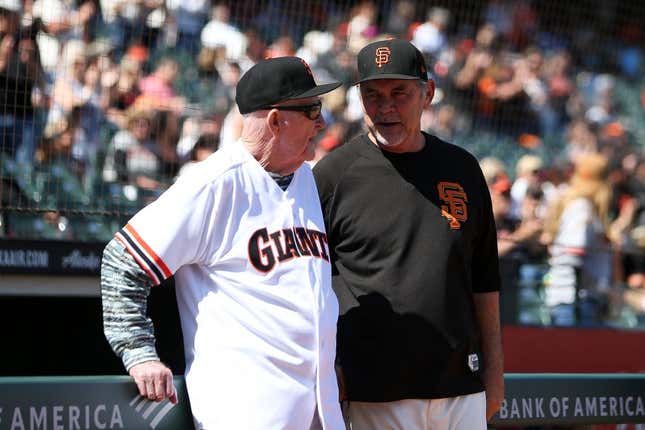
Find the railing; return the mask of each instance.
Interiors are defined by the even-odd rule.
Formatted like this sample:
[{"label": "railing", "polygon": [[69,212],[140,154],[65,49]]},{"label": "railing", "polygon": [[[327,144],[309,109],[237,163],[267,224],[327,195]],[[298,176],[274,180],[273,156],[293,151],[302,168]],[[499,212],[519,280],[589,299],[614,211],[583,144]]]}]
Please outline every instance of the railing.
[{"label": "railing", "polygon": [[[18,377],[0,378],[0,430],[18,429],[76,429],[181,430],[194,428],[183,377],[175,377],[174,381],[180,401],[175,406],[168,401],[152,402],[138,395],[136,386],[128,376],[83,376],[79,377]],[[501,410],[491,421],[492,427],[517,426],[619,423],[645,423],[645,374],[506,374],[506,396]]]}]

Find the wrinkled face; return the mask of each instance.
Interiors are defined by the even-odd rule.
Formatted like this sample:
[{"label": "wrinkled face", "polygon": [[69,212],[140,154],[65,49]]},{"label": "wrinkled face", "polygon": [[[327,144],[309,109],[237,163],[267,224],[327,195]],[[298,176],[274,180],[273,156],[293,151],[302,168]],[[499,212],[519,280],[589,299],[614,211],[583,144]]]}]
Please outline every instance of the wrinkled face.
[{"label": "wrinkled face", "polygon": [[359,84],[365,114],[365,120],[370,132],[370,137],[374,142],[388,150],[396,152],[403,152],[412,148],[420,133],[420,120],[423,110],[428,107],[434,94],[434,85],[432,81],[425,82],[418,80],[386,79],[376,79]]},{"label": "wrinkled face", "polygon": [[[279,129],[272,153],[272,158],[281,165],[290,166],[289,170],[295,171],[303,162],[313,159],[315,154],[315,144],[313,140],[320,130],[325,126],[325,122],[321,114],[315,119],[310,119],[306,112],[283,110],[277,110]],[[280,103],[280,107],[289,108],[287,107],[310,106],[320,102],[318,97],[307,98]]]}]

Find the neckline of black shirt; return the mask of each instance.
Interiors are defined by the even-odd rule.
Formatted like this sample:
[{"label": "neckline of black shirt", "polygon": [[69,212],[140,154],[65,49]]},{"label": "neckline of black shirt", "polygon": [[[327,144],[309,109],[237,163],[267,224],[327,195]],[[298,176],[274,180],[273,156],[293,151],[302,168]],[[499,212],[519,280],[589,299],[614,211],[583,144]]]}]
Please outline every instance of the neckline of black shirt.
[{"label": "neckline of black shirt", "polygon": [[399,152],[395,152],[387,150],[385,146],[380,146],[375,143],[370,139],[368,134],[363,134],[364,141],[376,151],[380,152],[385,156],[390,159],[398,159],[403,160],[413,158],[418,156],[423,155],[429,151],[433,138],[435,137],[426,133],[422,132],[424,139],[424,144],[422,148],[417,151]]}]

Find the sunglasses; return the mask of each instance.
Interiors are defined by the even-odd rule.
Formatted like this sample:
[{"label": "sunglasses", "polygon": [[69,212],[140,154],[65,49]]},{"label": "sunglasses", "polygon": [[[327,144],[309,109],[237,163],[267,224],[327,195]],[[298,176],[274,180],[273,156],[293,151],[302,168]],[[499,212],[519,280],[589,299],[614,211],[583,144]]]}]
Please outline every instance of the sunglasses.
[{"label": "sunglasses", "polygon": [[320,117],[322,105],[320,101],[314,104],[304,105],[282,106],[274,106],[276,105],[267,106],[266,109],[274,109],[286,111],[293,111],[302,112],[311,120],[316,120]]}]

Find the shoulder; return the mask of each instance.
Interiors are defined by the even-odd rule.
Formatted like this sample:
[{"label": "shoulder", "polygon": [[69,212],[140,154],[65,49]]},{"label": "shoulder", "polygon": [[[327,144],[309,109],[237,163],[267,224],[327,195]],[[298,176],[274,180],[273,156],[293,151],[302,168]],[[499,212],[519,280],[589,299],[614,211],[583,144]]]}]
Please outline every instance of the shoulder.
[{"label": "shoulder", "polygon": [[201,162],[194,163],[189,170],[177,178],[177,180],[154,201],[145,207],[136,216],[137,222],[148,222],[155,223],[159,219],[166,219],[170,213],[180,218],[193,216],[199,213],[213,215],[215,206],[221,211],[234,205],[235,196],[246,191],[251,186],[246,183],[245,174],[240,171],[244,169],[244,161],[231,158],[225,151],[217,152]]},{"label": "shoulder", "polygon": [[478,161],[474,155],[464,148],[452,143],[447,142],[433,135],[428,134],[424,132],[424,136],[426,137],[426,142],[431,148],[430,152],[432,157],[438,157],[447,163],[457,165],[454,167],[468,167],[475,168],[475,171],[480,171]]},{"label": "shoulder", "polygon": [[343,145],[335,149],[323,157],[314,167],[313,172],[317,179],[329,175],[338,177],[338,173],[343,171],[361,157],[366,145],[365,139],[367,139],[366,135],[359,135]]},{"label": "shoulder", "polygon": [[475,158],[469,151],[462,147],[452,143],[450,143],[436,136],[423,132],[426,139],[426,143],[430,145],[435,151],[440,151],[444,153],[451,154],[455,156],[460,156],[464,158]]},{"label": "shoulder", "polygon": [[248,168],[248,160],[240,153],[241,149],[228,146],[219,150],[204,160],[193,164],[189,170],[184,174],[179,176],[175,185],[182,188],[201,189],[213,187],[233,181],[239,176],[235,174]]},{"label": "shoulder", "polygon": [[308,181],[309,179],[313,180],[313,167],[308,162],[304,162],[295,172],[295,174],[307,179]]}]

